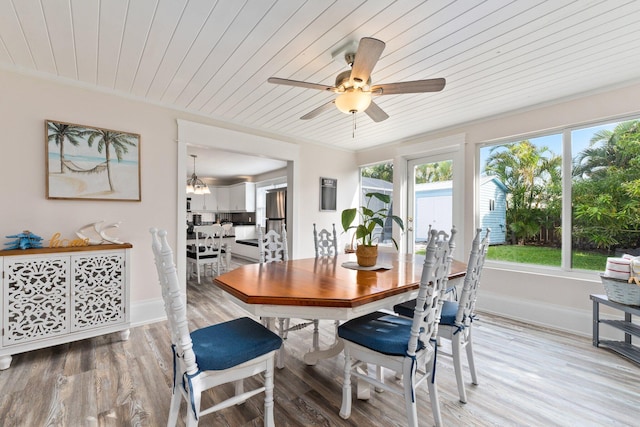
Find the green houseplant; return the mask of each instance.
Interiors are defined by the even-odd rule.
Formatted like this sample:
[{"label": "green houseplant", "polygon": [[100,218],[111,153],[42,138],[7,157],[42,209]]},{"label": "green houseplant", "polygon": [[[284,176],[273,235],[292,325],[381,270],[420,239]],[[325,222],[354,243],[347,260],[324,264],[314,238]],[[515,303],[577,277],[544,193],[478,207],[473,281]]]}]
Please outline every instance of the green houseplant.
[{"label": "green houseplant", "polygon": [[[404,225],[401,218],[390,213],[389,208],[391,198],[389,195],[377,192],[370,192],[365,194],[366,204],[357,208],[351,208],[343,210],[341,218],[343,229],[346,232],[351,229],[356,229],[353,238],[358,241],[358,245],[356,249],[356,255],[358,259],[358,264],[362,266],[374,266],[377,260],[377,246],[380,233],[375,233],[376,226],[384,227],[385,220],[390,217],[404,232]],[[381,201],[384,205],[376,210],[371,208],[371,202],[375,199]],[[395,239],[391,238],[397,250],[398,245]],[[354,225],[355,218],[359,218],[358,224]]]}]

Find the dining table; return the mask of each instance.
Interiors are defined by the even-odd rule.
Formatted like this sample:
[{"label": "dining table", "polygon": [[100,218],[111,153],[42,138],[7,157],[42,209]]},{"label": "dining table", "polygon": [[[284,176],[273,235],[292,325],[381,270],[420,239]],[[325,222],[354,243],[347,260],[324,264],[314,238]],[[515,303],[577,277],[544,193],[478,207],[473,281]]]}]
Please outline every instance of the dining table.
[{"label": "dining table", "polygon": [[[275,319],[312,319],[346,321],[382,309],[392,309],[394,305],[416,298],[423,268],[424,256],[411,254],[379,253],[376,265],[368,268],[358,267],[355,254],[341,254],[331,257],[295,259],[282,262],[247,264],[214,278],[213,283],[225,292],[229,299],[251,314],[262,319],[267,326],[275,330]],[[334,342],[329,348],[319,349],[316,345],[302,357],[306,364],[313,365],[320,359],[332,357],[342,352],[342,342],[336,337]],[[449,279],[451,284],[466,274],[466,263],[454,260],[451,265]],[[277,359],[277,366],[281,369],[284,365],[284,345]]]}]

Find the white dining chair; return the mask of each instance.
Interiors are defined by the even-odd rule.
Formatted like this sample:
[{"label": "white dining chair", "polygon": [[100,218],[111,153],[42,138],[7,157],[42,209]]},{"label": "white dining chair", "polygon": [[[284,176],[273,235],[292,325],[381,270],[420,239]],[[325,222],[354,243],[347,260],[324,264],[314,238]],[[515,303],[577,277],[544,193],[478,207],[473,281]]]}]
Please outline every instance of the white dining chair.
[{"label": "white dining chair", "polygon": [[[273,399],[274,379],[274,361],[276,352],[282,345],[281,338],[250,318],[244,317],[205,327],[189,332],[186,306],[182,296],[173,256],[173,252],[167,241],[167,231],[151,228],[152,247],[171,335],[171,347],[173,354],[173,370],[172,395],[167,426],[177,425],[181,401],[185,400],[187,408],[186,426],[196,427],[201,417],[231,406],[241,404],[254,395],[264,392],[264,411],[263,416],[264,426],[274,427],[274,403]],[[221,401],[216,402],[209,408],[201,409],[201,394],[208,389],[231,382],[235,382],[235,394]],[[256,379],[262,384],[251,390],[245,391],[243,381],[246,377]],[[220,397],[226,394],[221,393],[214,396]]]},{"label": "white dining chair", "polygon": [[[265,233],[264,228],[260,227],[258,229],[259,262],[262,264],[277,262],[284,262],[288,261],[288,249],[286,227],[283,223],[279,234],[274,228]],[[288,331],[300,329],[305,326],[298,326],[290,328],[290,318],[278,318],[278,334],[283,340],[287,340]],[[281,370],[284,366],[285,349],[283,345],[276,358],[276,366]],[[262,318],[264,326],[271,326],[272,318]]]},{"label": "white dining chair", "polygon": [[285,225],[283,223],[282,225],[280,233],[273,229],[265,233],[264,227],[258,227],[258,236],[259,260],[261,264],[273,262],[288,261],[288,253],[287,234]]},{"label": "white dining chair", "polygon": [[[330,231],[324,228],[317,232],[316,223],[313,223],[313,233],[315,254],[316,260],[323,258],[335,258],[338,254],[338,242],[335,224],[332,224],[332,230]],[[313,333],[312,344],[314,351],[319,349],[319,319],[313,319]],[[334,322],[336,330],[336,339],[338,339],[337,334],[337,328],[339,325],[339,321],[337,320]]]},{"label": "white dining chair", "polygon": [[338,241],[336,231],[335,224],[332,224],[332,232],[324,228],[317,232],[316,225],[314,222],[313,226],[313,230],[315,254],[316,258],[321,257],[336,256],[338,253]]},{"label": "white dining chair", "polygon": [[226,257],[228,252],[224,247],[222,239],[224,232],[223,227],[219,224],[194,227],[195,237],[195,244],[187,246],[187,261],[191,274],[196,273],[198,285],[201,283],[201,274],[206,274],[207,266],[214,276],[221,273],[223,266],[227,264]]},{"label": "white dining chair", "polygon": [[[339,415],[345,419],[350,418],[352,403],[351,376],[356,377],[361,382],[374,385],[378,389],[383,389],[403,396],[405,405],[408,426],[416,427],[420,424],[417,415],[416,390],[423,381],[427,380],[433,416],[436,426],[442,425],[435,375],[435,340],[438,328],[438,320],[447,284],[450,267],[453,257],[455,229],[449,235],[441,231],[432,230],[428,243],[419,288],[416,307],[411,319],[383,312],[375,312],[346,322],[338,328],[339,337],[343,341],[345,358],[342,403]],[[402,374],[402,389],[395,388],[392,383],[387,384],[381,376],[384,371],[379,368],[385,368]],[[367,364],[374,364],[377,368],[375,377],[367,373]],[[358,390],[358,395],[368,395]]]},{"label": "white dining chair", "polygon": [[[483,238],[482,229],[478,228],[474,237],[460,296],[458,301],[444,300],[439,323],[437,338],[451,341],[451,353],[456,379],[460,402],[467,403],[467,398],[462,369],[462,354],[465,349],[473,385],[477,385],[478,383],[473,354],[472,333],[472,327],[475,316],[475,307],[481,275],[489,245],[489,236],[491,231],[488,227]],[[394,311],[403,316],[412,316],[415,305],[415,300],[394,306]]]}]

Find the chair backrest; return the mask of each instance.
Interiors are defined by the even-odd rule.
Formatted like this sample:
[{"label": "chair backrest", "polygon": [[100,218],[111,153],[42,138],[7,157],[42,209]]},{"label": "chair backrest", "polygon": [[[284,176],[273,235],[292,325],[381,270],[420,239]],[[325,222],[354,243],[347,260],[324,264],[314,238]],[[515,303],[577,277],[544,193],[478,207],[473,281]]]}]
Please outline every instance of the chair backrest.
[{"label": "chair backrest", "polygon": [[224,231],[223,234],[223,236],[228,236],[230,232],[232,227],[233,227],[233,223],[228,222],[221,225]]},{"label": "chair backrest", "polygon": [[430,230],[430,234],[425,257],[413,319],[407,352],[408,356],[414,356],[418,349],[418,343],[422,342],[425,346],[430,345],[430,341],[437,336],[437,330],[444,294],[446,290],[449,272],[455,246],[454,241],[456,231],[454,227],[448,236],[444,231]]},{"label": "chair backrest", "polygon": [[195,374],[198,370],[195,355],[192,350],[192,343],[188,327],[186,312],[186,306],[181,295],[178,277],[173,257],[173,252],[167,241],[167,232],[164,230],[158,230],[153,227],[150,231],[152,235],[152,246],[166,313],[171,335],[172,346],[177,356],[183,359],[187,369],[187,373],[191,375]]},{"label": "chair backrest", "polygon": [[285,225],[283,223],[280,234],[273,229],[265,233],[262,227],[259,228],[258,233],[258,242],[260,259],[260,263],[268,263],[282,261],[288,261],[288,256],[287,237]]},{"label": "chair backrest", "polygon": [[474,314],[478,288],[480,282],[481,274],[489,245],[489,240],[490,228],[487,228],[484,238],[481,238],[482,228],[477,228],[475,237],[473,241],[462,291],[458,304],[458,309],[455,321],[456,326],[468,326],[472,320]]},{"label": "chair backrest", "polygon": [[222,239],[224,232],[223,226],[219,224],[215,224],[211,225],[194,227],[194,231],[196,236],[195,250],[197,254],[197,259],[206,258],[212,258],[212,256],[220,256],[222,245]]},{"label": "chair backrest", "polygon": [[316,258],[321,257],[330,256],[334,256],[338,254],[338,243],[336,231],[335,224],[332,224],[332,232],[330,232],[326,229],[322,229],[318,233],[316,229],[316,225],[314,222],[313,227],[313,231],[315,250],[315,254]]}]

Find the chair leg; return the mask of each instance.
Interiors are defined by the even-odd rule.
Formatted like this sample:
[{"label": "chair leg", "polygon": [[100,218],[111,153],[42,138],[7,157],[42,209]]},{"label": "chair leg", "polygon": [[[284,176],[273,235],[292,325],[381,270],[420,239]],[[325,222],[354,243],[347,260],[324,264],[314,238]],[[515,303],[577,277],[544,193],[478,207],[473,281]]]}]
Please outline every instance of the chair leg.
[{"label": "chair leg", "polygon": [[170,410],[167,423],[167,427],[172,427],[177,425],[178,416],[179,414],[182,395],[181,391],[177,388],[181,385],[177,385],[175,389],[174,389],[172,393],[172,397],[170,405]]},{"label": "chair leg", "polygon": [[343,388],[342,391],[342,403],[341,408],[339,414],[343,419],[349,419],[351,412],[352,397],[351,384],[351,358],[349,349],[345,347],[344,352],[345,361],[344,370]]},{"label": "chair leg", "polygon": [[[356,395],[358,400],[369,400],[371,396],[371,384],[367,381],[358,377],[356,379]],[[358,365],[355,369],[360,374],[364,375],[369,376],[369,365],[363,362]]]},{"label": "chair leg", "polygon": [[199,284],[201,283],[200,280],[200,263],[196,263],[197,280],[198,285]]},{"label": "chair leg", "polygon": [[472,334],[472,329],[470,326],[467,329],[466,344],[465,343],[468,362],[472,380],[473,385],[478,385],[478,381],[476,371],[474,359],[473,355]]},{"label": "chair leg", "polygon": [[452,353],[454,369],[457,384],[459,395],[459,399],[461,403],[466,403],[467,399],[463,377],[462,370],[462,360],[463,334],[462,332],[457,333],[459,334],[454,335],[451,341],[452,347]]},{"label": "chair leg", "polygon": [[[432,378],[427,378],[428,385],[429,397],[431,402],[432,410],[432,414],[434,419],[434,423],[436,427],[441,427],[442,423],[437,386],[437,383],[434,377]],[[433,373],[433,367],[434,361],[432,357],[430,362],[426,365],[427,372]]]},{"label": "chair leg", "polygon": [[[242,379],[241,379],[234,382],[235,394],[236,396],[240,395],[244,393],[244,383]],[[239,405],[245,402],[247,400],[243,400],[243,401],[238,403],[238,405]]]},{"label": "chair leg", "polygon": [[201,396],[201,392],[202,392],[200,383],[199,378],[194,378],[192,381],[193,388],[189,392],[193,394],[192,400],[193,399],[194,406],[192,408],[190,401],[187,401],[187,416],[186,427],[196,427],[199,421],[196,419],[195,414],[200,412]]},{"label": "chair leg", "polygon": [[415,382],[415,374],[416,370],[415,365],[410,358],[406,358],[404,362],[403,371],[403,382],[404,396],[407,420],[407,426],[412,427],[418,427],[417,407],[416,403]]},{"label": "chair leg", "polygon": [[274,416],[274,401],[273,397],[274,383],[274,359],[270,358],[267,362],[267,368],[265,372],[265,387],[264,410],[264,427],[275,427]]}]

